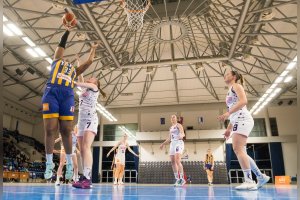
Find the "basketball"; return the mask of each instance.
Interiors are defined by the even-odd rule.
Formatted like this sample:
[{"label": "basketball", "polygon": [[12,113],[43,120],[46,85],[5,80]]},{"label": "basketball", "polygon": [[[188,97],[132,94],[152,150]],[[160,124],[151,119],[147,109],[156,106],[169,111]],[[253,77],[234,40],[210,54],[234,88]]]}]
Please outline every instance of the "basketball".
[{"label": "basketball", "polygon": [[74,14],[70,13],[66,13],[63,17],[62,20],[63,18],[63,22],[64,26],[71,28],[72,27],[76,26],[77,22],[76,18],[75,18]]}]

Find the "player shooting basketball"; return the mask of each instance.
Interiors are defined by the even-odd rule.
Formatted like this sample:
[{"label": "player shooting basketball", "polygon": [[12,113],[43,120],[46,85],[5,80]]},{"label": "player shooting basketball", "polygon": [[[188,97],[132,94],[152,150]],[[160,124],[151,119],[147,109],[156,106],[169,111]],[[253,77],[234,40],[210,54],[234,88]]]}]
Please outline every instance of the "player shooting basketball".
[{"label": "player shooting basketball", "polygon": [[[46,84],[46,88],[42,97],[43,111],[43,115],[45,135],[46,161],[45,179],[51,179],[54,166],[53,160],[54,138],[58,131],[61,133],[62,140],[66,155],[66,179],[71,180],[73,175],[72,154],[72,137],[71,133],[73,125],[74,111],[75,102],[74,101],[74,81],[76,77],[84,72],[93,62],[95,54],[95,50],[98,44],[92,45],[88,59],[76,68],[63,57],[64,55],[68,37],[70,33],[70,28],[76,24],[73,19],[74,15],[67,13],[64,17],[64,24],[66,27],[66,31],[61,38],[57,48],[56,48],[53,61],[51,65],[51,69],[50,76]],[[67,26],[66,22],[73,22]]]}]

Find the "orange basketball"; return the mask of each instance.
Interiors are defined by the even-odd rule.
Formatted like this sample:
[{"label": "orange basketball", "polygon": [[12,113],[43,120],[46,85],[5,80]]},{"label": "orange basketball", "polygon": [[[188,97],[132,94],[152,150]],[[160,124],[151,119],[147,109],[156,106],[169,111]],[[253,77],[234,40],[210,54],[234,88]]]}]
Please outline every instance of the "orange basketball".
[{"label": "orange basketball", "polygon": [[76,26],[77,22],[76,18],[75,18],[74,14],[70,13],[66,13],[63,17],[63,23],[65,26],[70,28]]}]

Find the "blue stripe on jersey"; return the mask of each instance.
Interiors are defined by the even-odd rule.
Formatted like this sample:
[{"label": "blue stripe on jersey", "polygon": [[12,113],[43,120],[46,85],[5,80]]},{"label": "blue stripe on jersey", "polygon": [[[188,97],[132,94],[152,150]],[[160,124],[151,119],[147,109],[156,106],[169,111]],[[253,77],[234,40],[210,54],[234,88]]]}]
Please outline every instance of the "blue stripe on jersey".
[{"label": "blue stripe on jersey", "polygon": [[[74,88],[74,84],[72,84],[74,77],[76,77],[76,70],[75,70],[73,65],[69,63],[67,64],[64,60],[60,59],[53,61],[53,63],[51,65],[51,69],[50,76],[47,82],[47,85],[54,85],[67,87],[72,88]],[[66,80],[67,78],[69,81]]]}]

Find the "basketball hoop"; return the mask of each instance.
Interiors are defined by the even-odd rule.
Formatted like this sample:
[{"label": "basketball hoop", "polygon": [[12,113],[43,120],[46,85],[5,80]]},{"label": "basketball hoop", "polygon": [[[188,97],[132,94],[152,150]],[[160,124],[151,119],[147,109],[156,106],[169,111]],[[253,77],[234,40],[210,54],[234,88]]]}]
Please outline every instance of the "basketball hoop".
[{"label": "basketball hoop", "polygon": [[136,31],[141,28],[143,27],[143,23],[144,15],[149,8],[151,4],[151,1],[149,0],[121,0],[121,5],[124,9],[127,15],[128,21],[128,26],[132,31]]}]

